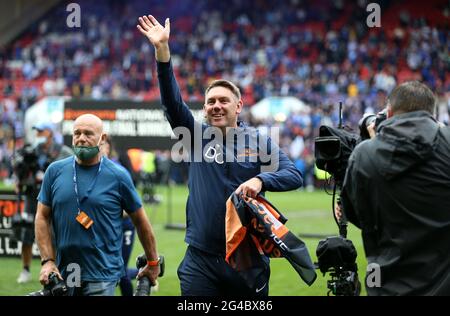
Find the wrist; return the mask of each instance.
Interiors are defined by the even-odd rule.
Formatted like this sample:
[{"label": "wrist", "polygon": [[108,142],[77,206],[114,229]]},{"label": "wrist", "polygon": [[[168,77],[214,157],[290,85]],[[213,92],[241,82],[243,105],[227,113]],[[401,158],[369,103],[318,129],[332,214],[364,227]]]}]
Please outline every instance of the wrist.
[{"label": "wrist", "polygon": [[45,258],[47,259],[42,259],[41,262],[41,266],[43,266],[47,263],[49,262],[53,262],[54,264],[55,260],[52,258]]},{"label": "wrist", "polygon": [[159,257],[155,260],[147,260],[147,266],[154,267],[154,266],[158,266],[160,263],[160,257],[158,256]]},{"label": "wrist", "polygon": [[166,63],[170,61],[170,51],[168,43],[160,43],[159,45],[155,45],[155,56],[157,61],[160,62]]},{"label": "wrist", "polygon": [[261,191],[265,191],[263,179],[261,177],[257,176],[255,178],[259,180],[260,180],[261,186]]}]

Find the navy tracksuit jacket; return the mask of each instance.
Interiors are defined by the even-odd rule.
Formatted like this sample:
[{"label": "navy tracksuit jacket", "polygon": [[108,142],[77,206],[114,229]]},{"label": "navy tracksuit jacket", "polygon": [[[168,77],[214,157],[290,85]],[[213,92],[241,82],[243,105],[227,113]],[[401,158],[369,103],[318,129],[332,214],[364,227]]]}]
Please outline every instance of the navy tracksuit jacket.
[{"label": "navy tracksuit jacket", "polygon": [[[207,131],[209,126],[195,121],[187,105],[183,102],[180,91],[173,73],[171,62],[165,63],[158,62],[157,67],[163,110],[173,130],[179,127],[188,127],[192,137],[186,144],[191,146],[188,183],[189,193],[186,212],[187,226],[185,242],[194,247],[214,255],[225,255],[225,223],[226,201],[238,186],[244,182],[256,176],[263,181],[263,191],[286,191],[299,188],[302,184],[302,177],[300,172],[282,151],[267,137],[260,134],[256,129],[248,127],[241,123],[233,130],[237,138],[244,136],[247,142],[232,142],[228,143],[222,139],[202,138],[202,134]],[[232,159],[224,159],[230,155]],[[266,161],[270,156],[271,162]],[[240,162],[236,160],[245,160]]]}]

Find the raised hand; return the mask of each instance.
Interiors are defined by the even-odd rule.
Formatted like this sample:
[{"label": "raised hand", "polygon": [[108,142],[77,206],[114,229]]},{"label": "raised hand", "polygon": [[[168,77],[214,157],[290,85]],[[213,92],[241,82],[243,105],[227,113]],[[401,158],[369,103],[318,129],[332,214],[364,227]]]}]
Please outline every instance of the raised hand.
[{"label": "raised hand", "polygon": [[138,30],[144,35],[148,38],[152,45],[157,49],[168,44],[169,37],[170,33],[170,22],[169,18],[166,18],[164,27],[151,15],[139,17],[139,25],[137,25]]}]

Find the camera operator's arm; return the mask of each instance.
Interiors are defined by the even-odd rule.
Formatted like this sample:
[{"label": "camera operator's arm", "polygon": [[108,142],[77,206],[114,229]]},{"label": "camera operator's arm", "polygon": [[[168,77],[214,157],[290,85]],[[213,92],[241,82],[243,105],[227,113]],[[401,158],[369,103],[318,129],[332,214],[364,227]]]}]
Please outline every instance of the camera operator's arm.
[{"label": "camera operator's arm", "polygon": [[35,219],[35,231],[36,241],[40,251],[41,259],[43,263],[40,274],[40,283],[44,285],[48,283],[48,277],[51,272],[56,272],[59,278],[62,280],[61,276],[58,269],[55,264],[55,252],[51,238],[51,229],[50,224],[51,212],[51,208],[45,205],[38,201],[37,211]]},{"label": "camera operator's arm", "polygon": [[341,203],[339,211],[344,213],[347,220],[352,223],[359,228],[361,228],[360,220],[358,214],[358,210],[363,207],[364,203],[360,199],[364,200],[365,195],[363,191],[367,188],[367,184],[361,183],[357,165],[356,162],[358,154],[355,150],[350,157],[344,180],[342,189],[340,197]]},{"label": "camera operator's arm", "polygon": [[[149,221],[143,208],[141,207],[136,211],[129,214],[135,226],[141,243],[144,249],[146,257],[149,261],[154,261],[158,260],[158,256],[156,248],[156,241],[152,227]],[[146,265],[146,267],[139,272],[137,278],[140,279],[143,275],[147,276],[152,284],[155,285],[156,280],[160,272],[160,268],[158,263],[158,265]]]}]

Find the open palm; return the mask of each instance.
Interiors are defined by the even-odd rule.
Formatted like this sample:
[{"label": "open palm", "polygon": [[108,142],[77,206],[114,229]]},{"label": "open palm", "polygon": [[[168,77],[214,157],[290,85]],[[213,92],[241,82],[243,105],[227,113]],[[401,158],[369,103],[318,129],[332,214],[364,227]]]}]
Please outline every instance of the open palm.
[{"label": "open palm", "polygon": [[137,25],[138,30],[149,39],[150,42],[157,48],[162,44],[168,43],[170,32],[170,22],[168,18],[165,21],[165,25],[164,27],[151,15],[139,17],[139,25]]}]

